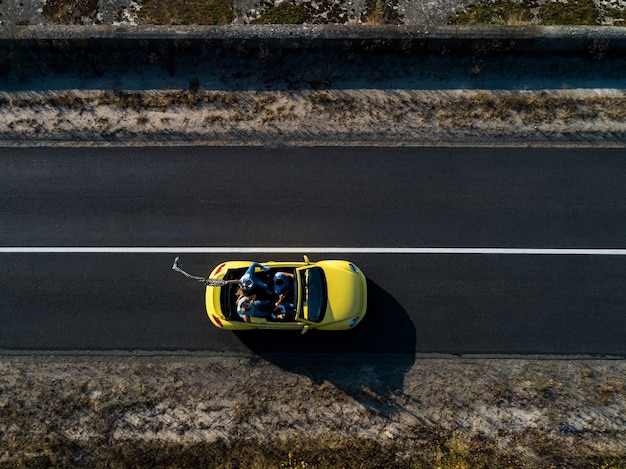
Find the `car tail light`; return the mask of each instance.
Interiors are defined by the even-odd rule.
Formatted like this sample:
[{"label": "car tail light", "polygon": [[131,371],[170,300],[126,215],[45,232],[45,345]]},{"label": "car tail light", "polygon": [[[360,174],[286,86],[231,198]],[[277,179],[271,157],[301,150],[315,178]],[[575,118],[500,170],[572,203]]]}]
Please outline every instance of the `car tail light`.
[{"label": "car tail light", "polygon": [[213,315],[212,316],[212,317],[215,322],[219,327],[223,327],[223,325],[219,319],[219,318]]},{"label": "car tail light", "polygon": [[220,273],[223,268],[224,268],[225,264],[224,262],[223,264],[221,264],[218,268],[215,273],[216,274]]}]

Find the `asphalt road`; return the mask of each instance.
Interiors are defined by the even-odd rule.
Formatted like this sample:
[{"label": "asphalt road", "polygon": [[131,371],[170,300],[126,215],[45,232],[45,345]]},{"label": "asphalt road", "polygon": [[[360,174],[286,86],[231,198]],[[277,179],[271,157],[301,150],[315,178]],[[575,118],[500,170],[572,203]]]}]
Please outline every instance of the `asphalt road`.
[{"label": "asphalt road", "polygon": [[[77,246],[186,247],[232,247],[232,253],[182,254],[185,270],[204,275],[223,259],[290,259],[301,254],[242,254],[238,248],[259,246],[312,248],[459,247],[552,248],[626,248],[626,151],[601,149],[445,148],[48,148],[0,149],[0,244],[5,247]],[[369,310],[365,321],[352,331],[341,333],[230,333],[213,328],[204,311],[202,286],[171,271],[173,253],[0,253],[0,349],[65,350],[150,350],[386,352],[476,354],[545,354],[626,355],[626,256],[474,254],[315,253],[311,258],[347,257],[361,267],[369,279]]]}]

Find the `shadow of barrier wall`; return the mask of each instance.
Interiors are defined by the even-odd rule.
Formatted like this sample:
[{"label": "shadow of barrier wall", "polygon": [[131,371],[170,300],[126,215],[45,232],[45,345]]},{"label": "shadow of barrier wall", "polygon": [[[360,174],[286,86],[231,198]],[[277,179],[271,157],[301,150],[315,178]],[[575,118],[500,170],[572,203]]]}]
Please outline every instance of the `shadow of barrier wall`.
[{"label": "shadow of barrier wall", "polygon": [[[160,73],[174,77],[180,75],[188,78],[177,83],[179,88],[193,90],[205,83],[211,83],[205,88],[226,90],[307,89],[330,88],[339,78],[335,72],[340,67],[354,67],[367,83],[387,58],[407,61],[432,57],[471,58],[512,57],[545,59],[557,55],[597,60],[620,59],[626,50],[626,28],[612,27],[528,27],[524,26],[484,28],[453,26],[426,31],[404,26],[373,26],[369,27],[329,26],[274,26],[198,27],[191,26],[139,28],[86,27],[24,27],[11,34],[7,30],[0,38],[0,80],[16,82],[15,89],[19,89],[19,83],[38,77],[76,75],[87,81],[95,82],[100,78],[142,69],[147,74]],[[116,89],[115,80],[111,79],[106,87]],[[248,75],[252,80],[237,80]],[[120,89],[128,88],[121,83]]]},{"label": "shadow of barrier wall", "polygon": [[389,293],[368,279],[368,309],[364,320],[351,331],[321,331],[313,330],[306,333],[278,331],[240,331],[234,333],[242,343],[255,354],[286,371],[308,377],[314,385],[321,388],[329,383],[351,396],[367,409],[389,415],[399,410],[389,397],[403,393],[404,374],[413,366],[415,359],[415,328],[406,311]]}]

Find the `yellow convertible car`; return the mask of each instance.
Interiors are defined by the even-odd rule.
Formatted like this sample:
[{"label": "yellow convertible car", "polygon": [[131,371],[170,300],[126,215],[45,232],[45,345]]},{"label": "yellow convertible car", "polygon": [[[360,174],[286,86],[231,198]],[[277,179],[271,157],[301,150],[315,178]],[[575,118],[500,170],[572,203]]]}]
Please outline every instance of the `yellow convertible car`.
[{"label": "yellow convertible car", "polygon": [[247,261],[227,261],[217,266],[209,276],[206,289],[206,308],[208,316],[215,326],[229,330],[273,329],[278,330],[299,330],[303,333],[310,329],[331,330],[346,330],[352,328],[362,321],[367,309],[367,289],[365,276],[357,266],[345,260],[326,260],[312,262],[304,255],[304,261],[294,262],[278,262],[272,261],[260,264]]}]

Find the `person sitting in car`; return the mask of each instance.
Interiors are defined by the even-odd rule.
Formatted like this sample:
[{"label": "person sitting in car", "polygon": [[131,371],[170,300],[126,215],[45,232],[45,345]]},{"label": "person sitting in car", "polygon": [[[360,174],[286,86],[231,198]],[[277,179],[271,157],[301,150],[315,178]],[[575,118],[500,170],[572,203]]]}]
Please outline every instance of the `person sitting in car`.
[{"label": "person sitting in car", "polygon": [[279,296],[287,293],[291,290],[293,290],[294,282],[293,283],[294,276],[292,273],[280,271],[274,275],[273,281],[274,293]]},{"label": "person sitting in car", "polygon": [[255,317],[266,318],[270,316],[270,314],[262,309],[270,304],[270,302],[265,300],[257,300],[255,295],[251,295],[249,296],[242,296],[237,302],[237,312],[244,322],[250,322],[250,317]]},{"label": "person sitting in car", "polygon": [[273,293],[269,286],[256,275],[255,271],[257,267],[264,271],[270,271],[269,267],[264,266],[256,262],[252,262],[240,279],[236,280],[227,280],[224,284],[239,284],[241,290],[245,293],[251,293],[255,287],[265,291],[269,296]]},{"label": "person sitting in car", "polygon": [[280,293],[278,300],[274,305],[274,309],[271,315],[272,319],[277,320],[284,321],[293,320],[295,316],[295,308],[293,304],[288,302],[284,301],[285,295]]}]

